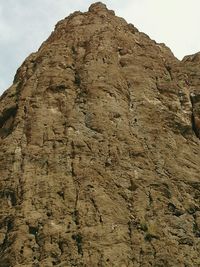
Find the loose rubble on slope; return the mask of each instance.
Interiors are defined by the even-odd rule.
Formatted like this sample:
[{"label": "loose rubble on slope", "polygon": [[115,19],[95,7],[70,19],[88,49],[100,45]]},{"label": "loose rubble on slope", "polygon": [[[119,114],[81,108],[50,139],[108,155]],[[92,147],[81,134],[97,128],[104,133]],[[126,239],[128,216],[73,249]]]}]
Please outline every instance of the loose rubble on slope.
[{"label": "loose rubble on slope", "polygon": [[185,57],[181,62],[175,58],[169,48],[152,40],[145,34],[138,31],[133,25],[118,17],[102,3],[91,4],[88,13],[75,12],[57,24],[54,31],[36,53],[31,54],[17,71],[13,85],[1,96],[0,103],[0,235],[0,266],[5,267],[97,266],[136,267],[200,267],[200,139],[200,53]]}]

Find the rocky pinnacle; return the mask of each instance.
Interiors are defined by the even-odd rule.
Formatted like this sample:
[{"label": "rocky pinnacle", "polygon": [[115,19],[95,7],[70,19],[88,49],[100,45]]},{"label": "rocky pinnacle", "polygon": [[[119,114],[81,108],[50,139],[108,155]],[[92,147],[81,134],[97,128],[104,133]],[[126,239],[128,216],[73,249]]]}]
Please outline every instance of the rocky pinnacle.
[{"label": "rocky pinnacle", "polygon": [[0,267],[69,267],[73,266],[82,267],[200,267],[200,89],[200,53],[186,57],[180,62],[165,45],[157,43],[122,18],[118,17],[101,2],[90,5],[88,12],[76,12],[59,22],[50,36],[41,46],[37,52],[30,55],[16,72],[13,85],[0,97]]}]

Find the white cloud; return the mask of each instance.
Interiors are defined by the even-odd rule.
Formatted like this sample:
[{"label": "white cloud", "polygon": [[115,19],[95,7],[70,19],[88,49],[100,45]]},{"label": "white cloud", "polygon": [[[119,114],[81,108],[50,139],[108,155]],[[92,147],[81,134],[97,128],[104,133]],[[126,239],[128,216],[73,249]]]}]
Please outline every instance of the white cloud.
[{"label": "white cloud", "polygon": [[[76,10],[86,11],[91,3],[96,0],[36,0],[32,1],[22,0],[0,0],[0,93],[8,87],[11,83],[17,68],[21,65],[22,61],[32,52],[37,50],[41,43],[48,37],[57,21],[67,16],[71,13]],[[169,0],[165,1],[157,0],[125,0],[121,1],[105,0],[108,8],[115,10],[116,14],[124,18],[129,22],[133,23],[139,30],[147,33],[150,37],[158,42],[165,42],[172,50],[178,58],[182,58],[184,55],[194,53],[200,50],[200,33],[198,28],[200,4],[199,0]]]}]

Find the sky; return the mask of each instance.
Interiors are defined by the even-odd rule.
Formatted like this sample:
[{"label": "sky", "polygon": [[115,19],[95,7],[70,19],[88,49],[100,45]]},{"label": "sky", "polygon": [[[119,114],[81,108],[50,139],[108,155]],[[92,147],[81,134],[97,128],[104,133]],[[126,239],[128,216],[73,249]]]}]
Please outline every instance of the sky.
[{"label": "sky", "polygon": [[[89,5],[96,1],[86,0],[0,0],[0,95],[11,85],[17,69],[30,53],[37,51],[42,42],[48,37],[53,30],[56,23],[74,11],[79,10],[84,12],[88,10]],[[186,55],[192,54],[200,51],[200,32],[198,28],[200,20],[199,14],[200,6],[200,0],[108,0],[101,0],[106,4],[108,8],[114,10],[117,16],[125,18],[128,23],[134,24],[140,31],[144,32],[157,42],[166,44],[172,51],[177,58],[181,59]]]}]

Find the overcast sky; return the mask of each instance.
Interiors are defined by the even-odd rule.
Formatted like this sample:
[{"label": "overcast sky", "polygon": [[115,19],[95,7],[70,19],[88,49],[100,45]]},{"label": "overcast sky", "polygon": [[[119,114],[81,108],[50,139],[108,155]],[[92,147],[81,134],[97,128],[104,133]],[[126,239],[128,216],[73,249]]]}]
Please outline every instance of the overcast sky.
[{"label": "overcast sky", "polygon": [[[0,94],[11,85],[15,73],[17,69],[28,55],[38,49],[40,45],[50,34],[58,20],[60,20],[76,10],[87,11],[89,5],[96,1],[86,0],[0,0]],[[186,55],[195,53],[200,51],[200,33],[199,26],[200,18],[199,14],[200,6],[200,0],[107,0],[103,0],[108,8],[115,10],[116,15],[123,17],[130,23],[134,24],[139,30],[144,32],[158,42],[163,42],[170,47],[175,56],[181,59]]]}]

